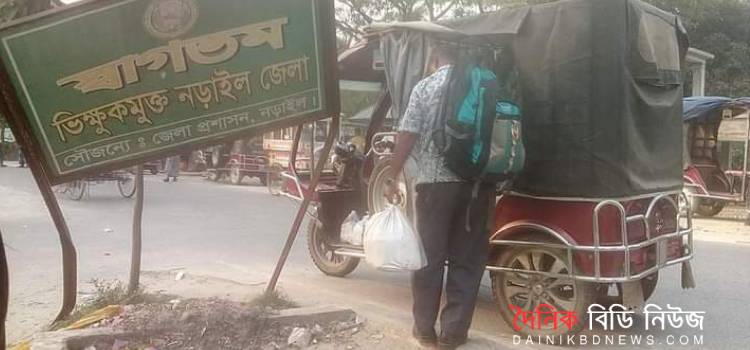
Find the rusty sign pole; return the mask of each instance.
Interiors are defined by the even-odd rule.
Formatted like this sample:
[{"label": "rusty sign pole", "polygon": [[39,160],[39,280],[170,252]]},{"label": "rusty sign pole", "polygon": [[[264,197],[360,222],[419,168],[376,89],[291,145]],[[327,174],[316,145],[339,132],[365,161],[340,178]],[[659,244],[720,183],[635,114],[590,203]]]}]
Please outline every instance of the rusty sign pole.
[{"label": "rusty sign pole", "polygon": [[[306,214],[323,170],[328,159],[329,154],[337,134],[340,120],[339,115],[333,116],[331,125],[326,142],[313,172],[309,186],[307,195],[300,193],[303,199],[299,209],[296,215],[291,229],[266,290],[266,295],[275,291],[280,275],[286,262],[303,220]],[[301,124],[298,128],[302,128]]]},{"label": "rusty sign pole", "polygon": [[2,233],[0,230],[0,350],[4,350],[6,345],[5,325],[9,302],[9,271],[5,252],[5,248],[2,237]]},{"label": "rusty sign pole", "polygon": [[71,314],[75,307],[77,298],[77,253],[69,229],[58,202],[55,196],[50,183],[43,173],[41,162],[34,152],[27,152],[26,155],[29,160],[29,165],[48,209],[55,225],[57,229],[62,251],[63,285],[63,299],[61,308],[55,319],[56,322],[63,319]]},{"label": "rusty sign pole", "polygon": [[750,199],[748,195],[750,192],[748,189],[749,184],[748,183],[748,165],[749,167],[748,157],[750,153],[750,115],[747,120],[746,130],[745,137],[745,144],[743,158],[743,165],[741,177],[742,183],[741,194],[742,198],[746,205],[746,210],[745,225],[750,227]]},{"label": "rusty sign pole", "polygon": [[61,209],[52,189],[51,185],[44,173],[38,154],[28,148],[31,143],[30,135],[22,134],[16,137],[21,137],[25,139],[21,144],[25,146],[24,151],[29,166],[45,203],[57,229],[61,247],[62,255],[63,285],[63,298],[61,307],[59,312],[55,319],[57,321],[64,319],[74,310],[77,298],[77,252]]},{"label": "rusty sign pole", "polygon": [[132,238],[131,257],[130,276],[128,288],[128,293],[131,294],[138,290],[141,268],[142,246],[142,218],[144,202],[144,188],[143,165],[136,166],[136,172],[135,185],[136,189],[132,229]]},{"label": "rusty sign pole", "polygon": [[14,92],[6,69],[4,65],[0,65],[0,91],[6,103],[0,103],[0,110],[7,119],[18,142],[22,147],[28,164],[57,230],[61,246],[62,256],[63,284],[63,298],[61,308],[55,319],[57,321],[64,319],[74,310],[77,298],[77,253],[69,229],[42,163],[42,153],[40,144],[35,142],[28,126],[23,118],[24,112],[19,101]]}]

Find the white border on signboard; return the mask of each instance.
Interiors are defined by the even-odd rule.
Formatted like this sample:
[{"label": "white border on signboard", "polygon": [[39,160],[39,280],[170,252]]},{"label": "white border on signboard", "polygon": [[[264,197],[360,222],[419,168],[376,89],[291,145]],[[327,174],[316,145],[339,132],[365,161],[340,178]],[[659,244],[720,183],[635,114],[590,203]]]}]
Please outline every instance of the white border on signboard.
[{"label": "white border on signboard", "polygon": [[[17,64],[7,41],[35,32],[114,8],[134,2],[139,0],[127,0],[121,2],[57,21],[52,23],[8,36],[3,39],[3,45],[26,98],[28,104],[35,118],[36,123],[44,139],[48,153],[51,157],[58,175],[64,175],[120,160],[125,158],[136,157],[140,155],[178,146],[188,143],[220,137],[238,131],[237,129],[191,139],[191,140],[150,149],[140,152],[135,152],[122,157],[106,159],[100,162],[66,171],[62,170],[57,159],[58,155],[70,152],[75,149],[55,154],[45,132],[45,127],[42,123]],[[219,114],[230,113],[235,110],[248,108],[316,90],[318,107],[310,110],[285,117],[292,118],[302,115],[316,112],[321,110],[324,103],[322,92],[322,85],[321,66],[324,60],[320,59],[322,53],[319,44],[317,15],[318,7],[314,0],[310,0],[312,10],[315,51],[317,55],[316,60],[316,67],[318,82],[318,88],[308,90],[272,100],[262,102],[252,105],[245,105],[232,110],[224,111],[183,120],[158,127],[160,128],[191,120],[208,117]],[[107,140],[99,140],[75,147],[79,149],[97,143],[101,143]],[[255,125],[251,127],[260,127],[272,123],[270,122]],[[133,133],[121,135],[125,136]]]}]

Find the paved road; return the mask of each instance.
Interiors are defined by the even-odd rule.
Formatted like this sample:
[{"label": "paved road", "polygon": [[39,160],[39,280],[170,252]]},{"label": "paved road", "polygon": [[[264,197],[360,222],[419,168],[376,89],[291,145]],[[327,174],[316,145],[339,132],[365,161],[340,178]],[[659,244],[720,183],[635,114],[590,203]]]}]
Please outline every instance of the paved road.
[{"label": "paved road", "polygon": [[[147,176],[143,269],[150,271],[172,271],[180,268],[193,275],[208,275],[252,285],[261,284],[267,280],[289,227],[296,204],[287,199],[269,196],[264,188],[250,181],[243,187],[212,183],[198,178],[181,178],[181,182],[165,184],[157,177]],[[60,297],[60,256],[55,230],[28,171],[24,169],[0,168],[0,223],[11,265],[11,308],[8,326],[10,339],[17,339],[43,326],[56,313]],[[742,349],[750,342],[746,326],[750,321],[746,301],[750,295],[750,237],[740,226],[732,226],[739,236],[722,236],[723,242],[697,241],[697,255],[694,267],[699,288],[687,291],[680,290],[679,268],[672,268],[664,272],[652,301],[657,304],[679,306],[685,309],[707,311],[704,335],[705,348]],[[113,184],[103,184],[92,188],[90,195],[79,203],[61,197],[61,203],[78,248],[79,260],[79,280],[82,286],[82,298],[90,289],[89,281],[94,278],[127,280],[129,254],[132,201],[121,198]],[[355,305],[359,308],[388,314],[408,325],[410,302],[407,274],[379,272],[363,265],[348,278],[336,279],[323,276],[310,263],[303,234],[293,249],[287,269],[282,277],[282,286],[294,296]],[[513,340],[508,328],[499,320],[485,280],[473,330],[504,339],[508,345]],[[666,339],[667,333],[656,334],[656,347]],[[724,230],[722,225],[700,232],[709,238],[712,230]],[[589,336],[605,334],[597,331],[584,333]],[[672,334],[691,334],[684,330]]]}]

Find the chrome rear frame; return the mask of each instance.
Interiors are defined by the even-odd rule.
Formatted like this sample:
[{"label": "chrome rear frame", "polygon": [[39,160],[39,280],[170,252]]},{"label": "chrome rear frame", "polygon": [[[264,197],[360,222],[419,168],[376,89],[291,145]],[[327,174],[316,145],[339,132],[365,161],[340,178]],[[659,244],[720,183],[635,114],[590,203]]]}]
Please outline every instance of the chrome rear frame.
[{"label": "chrome rear frame", "polygon": [[[552,235],[558,239],[560,243],[537,242],[499,239],[490,241],[491,246],[518,247],[541,247],[564,250],[567,256],[568,274],[561,274],[489,265],[486,269],[492,272],[508,272],[543,275],[547,277],[570,279],[589,282],[606,283],[618,283],[636,281],[646,277],[657,271],[666,267],[691,260],[693,256],[693,239],[692,216],[689,206],[683,206],[675,202],[672,196],[679,195],[684,201],[688,200],[683,193],[666,193],[655,196],[644,214],[627,216],[625,208],[620,202],[613,200],[601,200],[595,207],[593,211],[593,245],[579,245],[567,240],[553,229],[540,225],[531,225],[536,229]],[[616,208],[620,215],[620,226],[622,245],[601,245],[599,214],[604,207],[611,207]],[[677,223],[675,231],[652,237],[652,228],[650,223],[658,203],[665,201],[675,208],[677,213]],[[656,256],[655,265],[635,274],[631,273],[631,252],[655,245]],[[622,269],[623,273],[618,277],[602,276],[601,271],[601,252],[623,252],[624,256]],[[574,252],[591,252],[594,256],[594,276],[582,275],[575,272],[575,267]],[[642,222],[646,236],[646,240],[636,243],[629,243],[627,225],[632,222]],[[668,240],[680,237],[682,245],[682,256],[670,259],[667,255]],[[515,224],[511,223],[497,231],[501,232],[520,226],[530,226],[526,224]]]}]

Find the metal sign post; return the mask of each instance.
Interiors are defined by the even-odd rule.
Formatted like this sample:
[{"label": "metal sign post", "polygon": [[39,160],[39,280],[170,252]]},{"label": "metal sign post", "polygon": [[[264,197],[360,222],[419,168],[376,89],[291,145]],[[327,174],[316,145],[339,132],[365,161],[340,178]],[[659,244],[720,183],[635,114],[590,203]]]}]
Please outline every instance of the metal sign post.
[{"label": "metal sign post", "polygon": [[[266,294],[275,291],[279,278],[298,233],[318,184],[321,175],[328,159],[331,148],[337,135],[335,131],[339,129],[340,118],[336,114],[332,119],[331,125],[326,142],[313,172],[307,193],[301,193],[299,194],[303,199],[294,220],[293,224],[267,287]],[[299,130],[296,141],[299,142]],[[294,162],[294,157],[291,157],[291,162]],[[304,126],[300,125],[300,130]]]},{"label": "metal sign post", "polygon": [[2,233],[0,230],[0,349],[4,350],[6,345],[5,324],[9,302],[9,279],[7,259],[5,252],[5,248],[2,237]]},{"label": "metal sign post", "polygon": [[136,181],[135,185],[136,189],[134,209],[133,219],[131,257],[130,276],[128,288],[128,293],[131,294],[138,290],[141,268],[142,246],[142,218],[144,202],[144,188],[143,165],[136,166]]},{"label": "metal sign post", "polygon": [[[63,297],[61,308],[55,320],[61,320],[68,316],[75,308],[77,295],[77,253],[69,229],[43,167],[38,143],[34,142],[28,128],[22,126],[25,122],[19,117],[24,115],[19,102],[15,96],[12,88],[9,84],[1,83],[0,88],[6,103],[0,103],[0,111],[7,119],[18,141],[22,146],[30,168],[45,203],[57,229],[62,251]],[[8,74],[4,66],[0,65],[0,82],[8,82]]]},{"label": "metal sign post", "polygon": [[68,226],[58,202],[55,196],[50,183],[42,173],[41,164],[36,158],[38,156],[32,152],[27,152],[26,147],[25,150],[29,165],[58,232],[62,253],[63,283],[63,299],[60,311],[54,321],[62,320],[71,314],[75,307],[77,298],[77,252],[70,233]]}]

